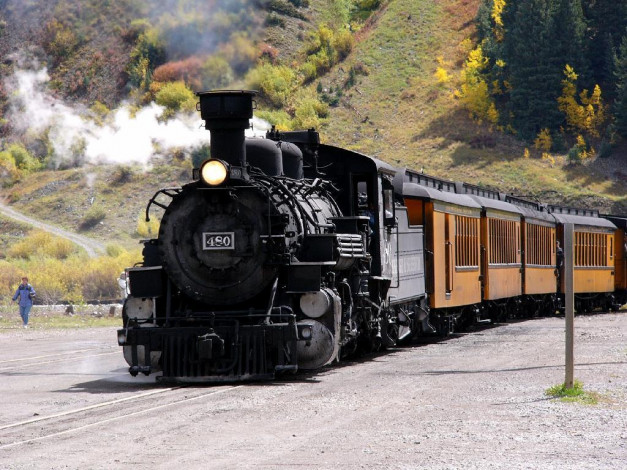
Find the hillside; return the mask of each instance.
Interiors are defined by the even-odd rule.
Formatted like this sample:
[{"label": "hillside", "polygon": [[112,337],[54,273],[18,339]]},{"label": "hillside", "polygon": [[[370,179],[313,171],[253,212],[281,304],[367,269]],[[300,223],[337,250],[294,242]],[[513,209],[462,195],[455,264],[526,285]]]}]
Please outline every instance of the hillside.
[{"label": "hillside", "polygon": [[[370,3],[378,8],[365,11],[362,22],[356,20],[350,53],[314,80],[299,87],[305,92],[315,94],[328,103],[326,117],[320,121],[323,142],[352,148],[400,166],[406,166],[452,180],[464,180],[552,203],[596,208],[604,212],[627,213],[627,159],[624,147],[616,147],[611,157],[591,159],[575,166],[567,163],[565,152],[544,159],[531,145],[470,118],[453,94],[468,50],[463,41],[474,36],[478,0],[399,0]],[[70,107],[68,113],[80,114],[97,101],[112,109],[103,113],[105,124],[124,99],[145,105],[152,92],[132,83],[134,53],[147,26],[137,19],[145,18],[166,37],[162,64],[178,64],[202,55],[198,21],[188,19],[195,15],[219,25],[210,8],[219,8],[225,33],[207,42],[208,52],[231,59],[232,87],[248,86],[246,72],[260,56],[296,69],[303,62],[310,32],[324,22],[332,24],[343,2],[323,0],[297,1],[204,2],[202,10],[198,1],[169,1],[157,15],[156,2],[80,2],[73,0],[50,2],[6,0],[0,3],[0,51],[3,57],[15,57],[17,44],[48,67],[49,81],[41,84],[54,98],[50,108]],[[26,148],[34,154],[41,149],[49,155],[41,158],[50,168],[23,175],[2,189],[1,196],[20,211],[107,242],[115,242],[130,247],[138,243],[137,221],[147,202],[158,188],[186,182],[191,172],[191,152],[181,141],[153,152],[157,156],[140,159],[124,153],[128,146],[117,141],[111,145],[121,156],[106,166],[79,153],[86,140],[68,141],[56,151],[55,158],[72,156],[68,159],[49,161],[52,131],[15,132],[18,122],[12,119],[5,101],[2,149],[18,139],[27,141]],[[6,79],[21,65],[17,59],[6,59],[0,69]],[[452,79],[442,83],[434,76],[439,65],[445,68]],[[243,53],[253,43],[257,49],[246,65]],[[260,111],[273,110],[273,106],[261,96]],[[174,41],[189,32],[194,41]],[[89,128],[91,134],[81,131],[76,135],[103,136]],[[531,148],[529,159],[524,157],[525,148]],[[10,95],[5,84],[4,95],[6,101]],[[206,80],[205,75],[188,80]],[[244,40],[236,28],[246,32]],[[287,108],[293,110],[294,102],[288,102]],[[42,108],[48,98],[42,94]]]}]

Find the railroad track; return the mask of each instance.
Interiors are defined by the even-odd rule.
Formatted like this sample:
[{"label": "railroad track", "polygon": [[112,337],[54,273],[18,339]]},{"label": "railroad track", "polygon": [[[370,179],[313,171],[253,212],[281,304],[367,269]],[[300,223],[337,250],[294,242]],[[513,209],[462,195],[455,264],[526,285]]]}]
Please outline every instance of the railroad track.
[{"label": "railroad track", "polygon": [[228,392],[242,387],[241,384],[236,386],[220,386],[209,389],[205,388],[192,388],[183,386],[157,389],[128,396],[50,415],[38,416],[28,420],[18,421],[0,426],[0,457],[3,450],[61,436],[72,434],[120,420],[125,420],[141,414],[157,413],[166,408],[174,407]]},{"label": "railroad track", "polygon": [[4,360],[0,360],[0,374],[7,371],[16,370],[20,370],[26,368],[39,366],[44,364],[65,363],[69,361],[80,361],[86,358],[109,355],[120,354],[119,347],[115,346],[108,348],[90,348],[42,355]]}]

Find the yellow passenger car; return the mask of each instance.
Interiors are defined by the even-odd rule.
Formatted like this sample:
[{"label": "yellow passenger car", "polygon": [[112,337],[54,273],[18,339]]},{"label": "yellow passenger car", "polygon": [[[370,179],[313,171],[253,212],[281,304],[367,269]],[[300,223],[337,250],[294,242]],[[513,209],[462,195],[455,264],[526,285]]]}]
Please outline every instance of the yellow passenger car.
[{"label": "yellow passenger car", "polygon": [[601,216],[615,224],[617,228],[614,233],[614,239],[613,243],[614,253],[615,281],[615,302],[614,309],[618,309],[621,306],[627,303],[627,216]]},{"label": "yellow passenger car", "polygon": [[[501,299],[516,298],[522,294],[522,258],[521,235],[522,211],[516,206],[502,200],[499,193],[464,183],[460,185],[465,193],[482,207],[481,230],[482,259],[481,266],[483,293],[483,299],[487,301],[496,301]],[[500,301],[497,305],[505,307]]]},{"label": "yellow passenger car", "polygon": [[[558,222],[558,239],[564,250],[569,249],[564,243],[564,224],[570,223],[574,225],[574,278],[575,310],[580,311],[590,311],[598,307],[603,308],[608,304],[615,287],[615,232],[617,227],[610,221],[599,217],[596,211],[549,206],[550,211]],[[564,278],[562,274],[560,286],[560,293],[565,291]]]},{"label": "yellow passenger car", "polygon": [[454,183],[436,179],[422,175],[414,175],[411,180],[421,183],[405,182],[403,186],[403,195],[411,223],[425,226],[425,240],[427,289],[431,309],[449,309],[481,303],[480,260],[480,224],[481,206],[467,196],[445,190],[454,191]]}]

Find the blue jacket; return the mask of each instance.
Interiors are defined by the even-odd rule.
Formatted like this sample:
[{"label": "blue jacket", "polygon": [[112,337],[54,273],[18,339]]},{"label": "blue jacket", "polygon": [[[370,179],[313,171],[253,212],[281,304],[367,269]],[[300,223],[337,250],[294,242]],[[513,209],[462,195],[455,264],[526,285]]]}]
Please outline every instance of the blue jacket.
[{"label": "blue jacket", "polygon": [[20,284],[17,289],[12,299],[14,301],[19,297],[19,305],[23,307],[26,306],[32,306],[33,302],[32,299],[35,295],[35,291],[31,285],[29,284],[26,285]]}]

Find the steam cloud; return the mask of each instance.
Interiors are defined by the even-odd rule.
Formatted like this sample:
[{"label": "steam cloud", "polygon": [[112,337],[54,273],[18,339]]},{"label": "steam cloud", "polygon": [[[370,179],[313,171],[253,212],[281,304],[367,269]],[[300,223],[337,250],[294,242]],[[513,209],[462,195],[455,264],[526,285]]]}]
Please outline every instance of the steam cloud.
[{"label": "steam cloud", "polygon": [[[164,108],[154,103],[141,109],[133,116],[128,106],[124,105],[113,111],[106,124],[102,126],[84,116],[90,116],[89,110],[79,106],[71,106],[47,93],[46,86],[49,78],[46,68],[19,69],[5,82],[10,94],[10,111],[8,116],[14,129],[24,135],[47,132],[54,151],[54,166],[58,168],[78,161],[93,164],[138,162],[146,165],[151,157],[174,147],[189,149],[209,143],[210,133],[205,129],[198,114],[178,114],[176,118],[162,123],[158,119]],[[271,127],[267,122],[254,118],[252,134],[258,135]]]}]

